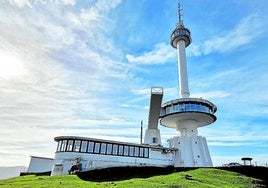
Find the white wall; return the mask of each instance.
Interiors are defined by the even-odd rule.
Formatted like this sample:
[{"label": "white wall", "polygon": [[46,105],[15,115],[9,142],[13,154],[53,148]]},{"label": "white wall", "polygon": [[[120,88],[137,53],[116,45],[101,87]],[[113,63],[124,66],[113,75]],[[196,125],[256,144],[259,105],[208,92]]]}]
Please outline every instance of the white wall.
[{"label": "white wall", "polygon": [[33,173],[46,172],[53,170],[52,169],[54,159],[50,158],[46,158],[40,157],[31,156],[31,158],[28,170],[29,173]]}]

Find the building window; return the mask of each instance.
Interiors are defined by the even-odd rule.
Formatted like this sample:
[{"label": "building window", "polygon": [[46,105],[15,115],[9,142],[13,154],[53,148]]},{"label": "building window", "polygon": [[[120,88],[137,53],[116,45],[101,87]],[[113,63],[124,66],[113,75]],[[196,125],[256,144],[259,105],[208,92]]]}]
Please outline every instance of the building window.
[{"label": "building window", "polygon": [[123,147],[124,149],[123,145],[119,145],[118,155],[123,155]]},{"label": "building window", "polygon": [[87,150],[87,144],[88,142],[86,141],[82,141],[81,148],[81,152],[86,152]]},{"label": "building window", "polygon": [[109,155],[113,154],[112,153],[112,144],[107,144],[107,152],[105,152]]},{"label": "building window", "polygon": [[94,153],[100,153],[100,143],[96,142],[95,145],[94,149]]},{"label": "building window", "polygon": [[149,157],[149,149],[148,148],[144,148],[144,157],[147,158]]},{"label": "building window", "polygon": [[134,147],[133,146],[129,146],[129,156],[134,156]]},{"label": "building window", "polygon": [[55,151],[59,152],[61,148],[62,141],[61,139],[58,143],[57,150]]},{"label": "building window", "polygon": [[90,141],[89,140],[87,152],[92,153],[93,153],[94,149],[94,142]]},{"label": "building window", "polygon": [[118,153],[118,146],[119,145],[115,144],[113,146],[113,152],[112,150],[113,155],[117,155]]},{"label": "building window", "polygon": [[124,156],[128,156],[129,154],[129,146],[125,145],[124,148]]},{"label": "building window", "polygon": [[75,141],[71,140],[68,140],[66,151],[73,151],[73,142]]},{"label": "building window", "polygon": [[61,150],[59,150],[64,152],[66,149],[67,144],[67,140],[63,140],[61,146]]},{"label": "building window", "polygon": [[[105,143],[92,141],[82,140],[75,140],[69,139],[71,140],[59,140],[58,143],[57,148],[57,152],[66,152],[64,151],[70,152],[93,153],[98,154],[115,155],[131,157],[143,157],[148,158],[149,156],[149,148],[138,146],[125,145],[121,144]],[[154,138],[155,141],[157,141],[157,138]]]},{"label": "building window", "polygon": [[106,154],[106,148],[107,144],[105,143],[101,143],[101,149],[100,153],[102,154]]},{"label": "building window", "polygon": [[75,142],[74,146],[73,151],[78,152],[80,151],[81,140],[75,140]]},{"label": "building window", "polygon": [[139,157],[139,147],[135,147],[134,151],[134,155],[135,157]]},{"label": "building window", "polygon": [[142,157],[144,156],[144,148],[140,148],[139,156]]}]

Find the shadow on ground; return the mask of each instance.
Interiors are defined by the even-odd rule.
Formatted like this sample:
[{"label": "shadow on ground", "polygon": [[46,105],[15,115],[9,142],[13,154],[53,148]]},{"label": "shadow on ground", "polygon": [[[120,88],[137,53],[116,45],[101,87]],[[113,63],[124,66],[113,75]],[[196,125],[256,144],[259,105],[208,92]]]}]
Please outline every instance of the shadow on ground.
[{"label": "shadow on ground", "polygon": [[227,170],[230,171],[239,173],[247,176],[250,177],[262,180],[263,185],[265,185],[265,187],[268,187],[268,169],[267,167],[263,167],[245,166],[237,167],[218,167],[217,169]]},{"label": "shadow on ground", "polygon": [[[115,168],[110,168],[81,172],[77,174],[80,179],[87,181],[103,182],[104,181],[113,181],[124,180],[134,178],[147,178],[158,175],[166,175],[175,172],[179,172],[193,170],[199,168],[179,168],[169,167],[165,168],[155,167],[113,167]],[[268,187],[267,175],[268,175],[268,168],[266,167],[240,166],[242,167],[217,167],[217,169],[226,170],[239,173],[247,176],[250,177],[262,180],[262,184],[267,187]]]},{"label": "shadow on ground", "polygon": [[157,167],[112,167],[114,168],[110,168],[95,170],[85,172],[81,172],[77,174],[80,179],[88,181],[109,181],[124,180],[134,178],[146,178],[158,175],[164,175],[169,174],[174,172],[174,168],[172,167],[163,168]]}]

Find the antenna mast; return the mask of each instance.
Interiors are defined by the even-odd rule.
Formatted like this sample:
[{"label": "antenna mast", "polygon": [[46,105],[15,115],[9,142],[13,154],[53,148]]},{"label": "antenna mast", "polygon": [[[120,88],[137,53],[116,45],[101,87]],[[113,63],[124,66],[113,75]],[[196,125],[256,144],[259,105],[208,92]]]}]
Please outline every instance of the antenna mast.
[{"label": "antenna mast", "polygon": [[183,17],[182,13],[182,9],[183,10],[181,5],[182,4],[178,3],[178,13],[179,21],[178,25],[183,27],[184,25],[183,26],[183,22],[182,15]]}]

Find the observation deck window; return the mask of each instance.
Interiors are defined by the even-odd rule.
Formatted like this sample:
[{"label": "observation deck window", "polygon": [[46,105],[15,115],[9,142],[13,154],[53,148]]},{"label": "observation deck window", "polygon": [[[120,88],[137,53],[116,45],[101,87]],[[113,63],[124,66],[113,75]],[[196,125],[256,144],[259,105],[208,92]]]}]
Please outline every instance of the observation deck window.
[{"label": "observation deck window", "polygon": [[149,156],[149,148],[145,146],[139,145],[120,144],[118,143],[110,143],[99,141],[92,140],[72,139],[63,139],[58,141],[56,152],[77,152],[94,154],[111,155],[122,156],[131,157],[135,157],[148,158]]},{"label": "observation deck window", "polygon": [[161,109],[160,117],[161,116],[163,116],[167,114],[179,112],[183,112],[187,111],[192,112],[203,112],[213,114],[213,110],[212,107],[208,106],[207,104],[196,102],[190,102],[186,101],[188,102],[181,102],[173,104],[168,105]]},{"label": "observation deck window", "polygon": [[106,154],[111,155],[112,154],[112,150],[113,146],[112,144],[107,144],[107,147]]},{"label": "observation deck window", "polygon": [[122,148],[124,148],[123,145],[119,145],[118,155],[123,155],[123,153],[124,149]]},{"label": "observation deck window", "polygon": [[61,139],[58,143],[57,150],[55,151],[59,152],[61,149],[62,140]]},{"label": "observation deck window", "polygon": [[129,156],[134,156],[134,147],[133,146],[129,146]]},{"label": "observation deck window", "polygon": [[126,146],[125,144],[124,149],[124,156],[128,156],[129,154],[129,146]]},{"label": "observation deck window", "polygon": [[73,151],[73,145],[74,141],[72,140],[68,140],[66,151]]},{"label": "observation deck window", "polygon": [[94,153],[100,153],[100,143],[99,142],[95,142],[94,151]]},{"label": "observation deck window", "polygon": [[139,147],[135,147],[134,152],[134,156],[137,157],[139,156]]},{"label": "observation deck window", "polygon": [[60,152],[61,151],[65,151],[66,149],[67,144],[67,140],[63,140],[62,143]]},{"label": "observation deck window", "polygon": [[144,155],[144,148],[140,148],[139,155],[141,157],[145,156]]},{"label": "observation deck window", "polygon": [[106,154],[106,150],[107,144],[105,143],[101,143],[101,149],[100,153],[102,154]]},{"label": "observation deck window", "polygon": [[147,158],[149,157],[149,149],[148,148],[144,148],[144,157]]},{"label": "observation deck window", "polygon": [[87,146],[88,142],[86,141],[82,141],[81,148],[81,152],[86,152],[87,150]]},{"label": "observation deck window", "polygon": [[78,152],[80,151],[81,140],[75,140],[73,151]]},{"label": "observation deck window", "polygon": [[92,153],[93,153],[94,149],[94,142],[89,141],[88,146],[87,152]]},{"label": "observation deck window", "polygon": [[114,143],[113,148],[113,155],[118,155],[118,145],[115,145]]}]

